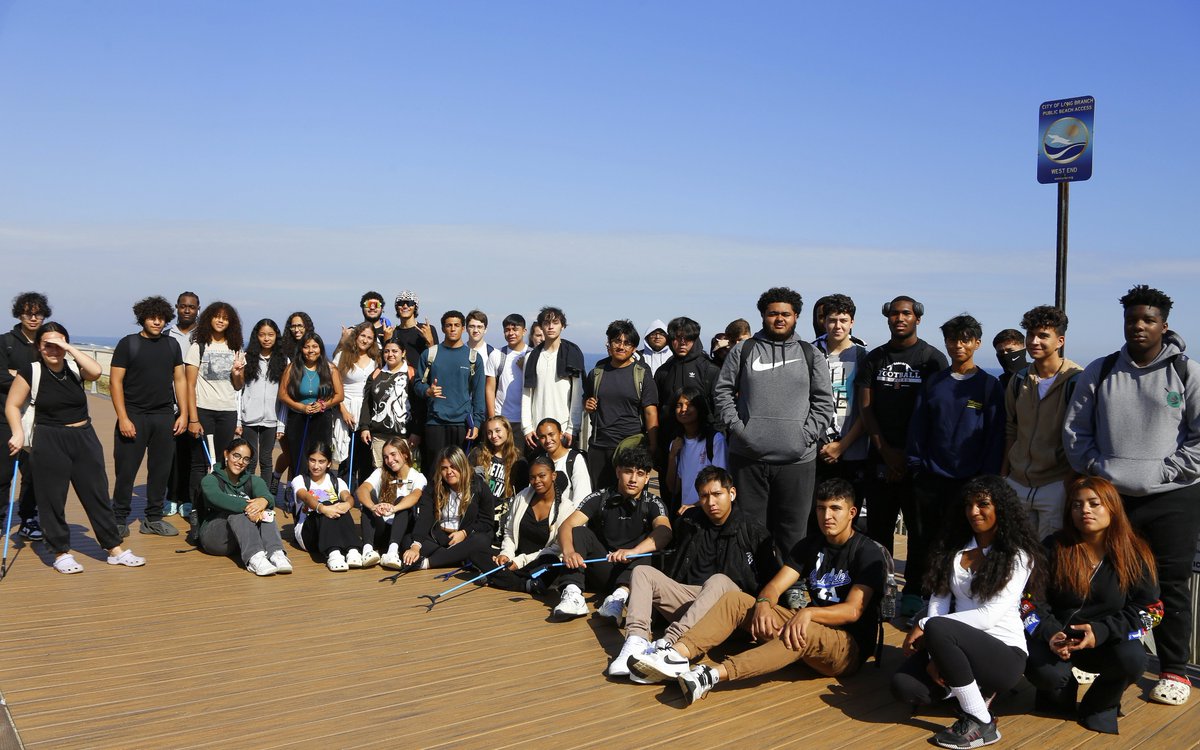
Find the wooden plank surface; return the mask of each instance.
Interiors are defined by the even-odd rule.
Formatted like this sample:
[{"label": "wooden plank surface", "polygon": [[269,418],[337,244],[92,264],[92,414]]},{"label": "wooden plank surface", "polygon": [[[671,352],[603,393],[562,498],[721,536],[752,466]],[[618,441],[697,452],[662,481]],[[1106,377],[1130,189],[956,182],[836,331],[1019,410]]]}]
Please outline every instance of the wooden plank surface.
[{"label": "wooden plank surface", "polygon": [[[622,641],[616,628],[587,619],[557,625],[546,621],[549,605],[522,595],[470,587],[427,612],[418,596],[448,588],[430,572],[412,573],[391,584],[380,569],[333,574],[298,550],[290,550],[296,574],[259,579],[226,560],[187,550],[182,538],[139,535],[135,520],[129,544],[149,561],[142,570],[107,567],[73,498],[67,513],[85,574],[65,577],[52,571],[41,545],[18,544],[11,575],[0,584],[0,685],[27,748],[498,748],[731,747],[827,748],[926,747],[931,732],[953,721],[946,705],[914,717],[890,698],[887,681],[900,660],[902,633],[888,626],[883,670],[870,663],[844,682],[818,677],[800,665],[743,685],[723,685],[695,706],[686,707],[676,686],[641,686],[607,680],[602,671]],[[1121,737],[1100,737],[1069,722],[1030,714],[1033,693],[1027,687],[996,702],[1005,747],[1189,747],[1200,739],[1200,700],[1179,709],[1145,702],[1149,677],[1127,693]],[[111,446],[112,412],[106,399],[93,398],[91,406],[101,441]]]}]

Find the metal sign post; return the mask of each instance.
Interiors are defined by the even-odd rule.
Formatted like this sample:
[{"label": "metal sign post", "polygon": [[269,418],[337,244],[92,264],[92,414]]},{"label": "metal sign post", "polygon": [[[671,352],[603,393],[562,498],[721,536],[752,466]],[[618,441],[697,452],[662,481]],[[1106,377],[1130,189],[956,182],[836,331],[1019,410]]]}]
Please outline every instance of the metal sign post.
[{"label": "metal sign post", "polygon": [[1056,257],[1055,305],[1065,311],[1068,238],[1069,182],[1088,180],[1092,172],[1093,132],[1095,100],[1091,96],[1042,102],[1039,112],[1039,151],[1036,176],[1041,184],[1058,184]]}]

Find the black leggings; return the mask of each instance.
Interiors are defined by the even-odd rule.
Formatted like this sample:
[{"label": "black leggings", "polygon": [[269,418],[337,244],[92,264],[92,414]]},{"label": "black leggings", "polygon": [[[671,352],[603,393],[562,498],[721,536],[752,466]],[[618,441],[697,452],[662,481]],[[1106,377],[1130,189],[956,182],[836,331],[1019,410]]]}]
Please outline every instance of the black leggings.
[{"label": "black leggings", "polygon": [[1065,710],[1074,709],[1078,685],[1072,673],[1073,666],[1087,672],[1097,673],[1097,677],[1078,705],[1078,719],[1087,727],[1096,731],[1115,734],[1122,695],[1127,687],[1135,682],[1145,669],[1148,654],[1141,640],[1128,640],[1122,637],[1096,647],[1073,652],[1070,660],[1064,661],[1051,651],[1047,643],[1041,640],[1030,641],[1030,651],[1026,665],[1025,675],[1038,691],[1053,704]]},{"label": "black leggings", "polygon": [[409,536],[411,523],[413,519],[412,509],[397,511],[394,516],[393,521],[389,523],[364,506],[361,510],[361,534],[364,545],[368,544],[377,550],[386,551],[391,543],[403,547],[402,542]]},{"label": "black leggings", "polygon": [[[249,425],[243,427],[242,436],[250,444],[259,468],[259,475],[269,481],[273,472],[273,454],[279,427],[274,425],[266,426]],[[247,467],[247,472],[252,474],[254,469],[254,463]]]},{"label": "black leggings", "polygon": [[[491,535],[484,533],[469,533],[463,541],[453,546],[449,546],[449,536],[441,527],[435,526],[431,529],[432,544],[426,540],[421,550],[421,554],[428,558],[430,568],[457,567],[470,558],[491,550]],[[489,565],[482,570],[488,570],[495,565]]]},{"label": "black leggings", "polygon": [[200,482],[209,470],[208,458],[205,452],[205,441],[210,434],[213,438],[213,462],[220,463],[222,459],[222,453],[232,439],[236,429],[237,411],[220,411],[198,408],[197,414],[204,432],[199,438],[192,441],[192,451],[189,484],[189,498],[196,505],[200,499]]},{"label": "black leggings", "polygon": [[310,415],[289,410],[287,419],[285,437],[288,447],[290,462],[289,471],[293,472],[293,476],[303,473],[306,469],[309,448],[319,441],[332,447],[333,411],[328,411]]},{"label": "black leggings", "polygon": [[891,687],[893,694],[898,700],[914,705],[929,705],[946,696],[945,689],[933,681],[926,670],[931,658],[947,687],[963,687],[975,681],[984,696],[1008,690],[1018,682],[1025,666],[1025,652],[973,627],[947,617],[935,617],[928,620],[924,633],[924,650],[908,658],[893,677]]}]

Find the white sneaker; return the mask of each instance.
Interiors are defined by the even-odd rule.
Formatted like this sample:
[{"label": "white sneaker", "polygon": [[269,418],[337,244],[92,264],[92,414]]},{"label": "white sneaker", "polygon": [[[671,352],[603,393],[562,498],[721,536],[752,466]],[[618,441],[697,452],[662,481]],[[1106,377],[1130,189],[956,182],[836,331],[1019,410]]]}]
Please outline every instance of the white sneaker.
[{"label": "white sneaker", "polygon": [[402,561],[399,553],[390,549],[380,557],[379,563],[383,568],[391,570],[400,570],[402,567]]},{"label": "white sneaker", "polygon": [[269,561],[265,552],[261,551],[254,554],[246,564],[246,569],[258,576],[270,576],[276,574],[277,568]]},{"label": "white sneaker", "polygon": [[689,671],[691,667],[690,662],[672,648],[670,648],[634,657],[629,662],[629,668],[631,673],[651,682],[668,682],[676,679],[682,674]]},{"label": "white sneaker", "polygon": [[621,627],[624,621],[624,611],[627,600],[628,594],[622,596],[620,592],[625,592],[624,588],[619,590],[608,596],[596,611],[596,616],[612,620],[617,627]]},{"label": "white sneaker", "polygon": [[369,568],[375,566],[381,561],[381,555],[370,546],[365,546],[362,553],[361,564],[362,568]]},{"label": "white sneaker", "polygon": [[562,592],[560,601],[551,612],[551,620],[557,622],[566,621],[587,615],[588,610],[580,589],[572,584],[566,586]]},{"label": "white sneaker", "polygon": [[326,564],[329,570],[333,572],[343,572],[348,571],[349,567],[345,558],[341,552],[337,550],[333,550],[328,555]]},{"label": "white sneaker", "polygon": [[683,693],[687,703],[689,705],[705,697],[718,680],[715,669],[705,665],[701,665],[679,675],[677,681]]},{"label": "white sneaker", "polygon": [[607,674],[612,677],[628,677],[630,673],[628,662],[632,656],[646,654],[651,648],[648,640],[640,636],[633,635],[627,637],[620,651],[607,668]]},{"label": "white sneaker", "polygon": [[278,550],[270,555],[269,559],[272,565],[274,565],[278,574],[289,574],[293,572],[293,567],[289,559],[283,550]]},{"label": "white sneaker", "polygon": [[358,569],[364,567],[363,562],[363,558],[360,552],[355,549],[350,549],[345,555],[346,563],[350,569]]}]

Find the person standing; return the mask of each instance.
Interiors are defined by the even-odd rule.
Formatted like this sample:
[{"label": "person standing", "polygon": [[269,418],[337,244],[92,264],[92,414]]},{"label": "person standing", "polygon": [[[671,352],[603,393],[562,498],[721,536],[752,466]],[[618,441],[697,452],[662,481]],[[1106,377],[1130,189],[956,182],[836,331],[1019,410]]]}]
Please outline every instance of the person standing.
[{"label": "person standing", "polygon": [[869,445],[864,427],[858,411],[854,380],[857,369],[867,356],[867,348],[854,340],[852,333],[857,306],[849,296],[833,293],[825,298],[823,321],[826,331],[812,343],[827,357],[835,406],[835,419],[830,431],[822,440],[817,467],[818,476],[822,478],[843,478],[851,482],[861,497],[864,483],[864,471]]},{"label": "person standing", "polygon": [[[10,331],[0,336],[0,398],[6,398],[19,370],[37,360],[39,355],[33,343],[37,330],[52,313],[47,297],[39,292],[24,292],[13,299],[12,314],[19,321]],[[23,448],[10,456],[7,450],[0,450],[0,490],[5,503],[0,511],[0,518],[7,524],[3,530],[10,528],[13,519],[7,518],[7,503],[13,478],[13,461],[20,460],[21,487],[18,510],[20,521],[19,534],[30,541],[42,540],[43,536],[39,521],[30,452]],[[7,423],[0,425],[0,439],[6,443],[10,436]]]},{"label": "person standing", "polygon": [[584,373],[584,361],[582,352],[576,344],[560,337],[567,324],[565,313],[557,307],[543,307],[539,313],[537,321],[545,336],[544,341],[535,347],[525,360],[520,423],[525,433],[524,439],[529,448],[535,449],[537,442],[536,429],[543,419],[553,418],[562,426],[562,443],[569,448],[578,436],[582,420],[582,377]]},{"label": "person standing", "polygon": [[484,421],[485,405],[484,388],[485,384],[484,359],[466,345],[464,339],[464,316],[460,311],[452,310],[443,314],[441,321],[444,341],[422,353],[418,362],[416,392],[428,405],[422,461],[424,467],[433,467],[436,457],[448,446],[462,447],[465,442],[475,440]]},{"label": "person standing", "polygon": [[1070,465],[1078,472],[1107,479],[1117,487],[1134,528],[1149,544],[1157,564],[1165,616],[1155,635],[1160,663],[1160,678],[1150,697],[1161,704],[1181,705],[1188,700],[1191,687],[1185,672],[1191,656],[1192,597],[1188,587],[1200,524],[1200,365],[1183,354],[1185,343],[1167,324],[1173,301],[1162,291],[1140,284],[1123,296],[1125,344],[1119,351],[1090,363],[1080,377],[1066,415],[1064,445]]},{"label": "person standing", "polygon": [[525,340],[526,322],[524,317],[514,312],[503,319],[503,329],[506,346],[490,352],[485,370],[486,379],[487,417],[502,416],[509,421],[518,440],[524,441],[524,431],[521,425],[521,397],[523,385],[523,366],[528,350]]},{"label": "person standing", "polygon": [[[856,373],[854,383],[857,390],[860,414],[872,446],[869,461],[867,488],[867,529],[870,536],[892,552],[894,531],[898,513],[902,508],[907,516],[916,515],[913,509],[912,476],[906,460],[906,444],[912,412],[922,385],[930,376],[950,366],[945,355],[918,337],[917,331],[925,309],[922,304],[907,296],[898,296],[882,307],[888,324],[891,340],[871,351]],[[900,612],[907,616],[916,612]]]},{"label": "person standing", "polygon": [[643,338],[646,345],[637,352],[640,358],[650,369],[652,376],[656,374],[658,370],[672,355],[672,351],[668,346],[667,329],[666,325],[661,319],[655,319],[647,328]]},{"label": "person standing", "polygon": [[[191,502],[189,491],[192,452],[195,448],[193,436],[186,429],[174,438],[175,450],[167,485],[167,497],[164,503],[163,515],[167,517],[176,515],[183,504]],[[200,309],[200,300],[196,292],[186,291],[179,294],[175,306],[175,322],[164,330],[164,334],[175,340],[182,354],[186,355],[191,345],[191,336],[195,331]],[[191,392],[185,388],[184,392],[175,394],[180,414],[188,414],[185,400]]]},{"label": "person standing", "polygon": [[609,325],[606,333],[609,357],[598,362],[584,383],[584,408],[591,420],[590,442],[587,447],[587,466],[592,487],[597,490],[613,487],[616,481],[614,458],[618,451],[633,444],[644,444],[651,454],[655,455],[658,427],[658,393],[647,365],[633,358],[639,338],[634,325],[629,320],[618,320]]},{"label": "person standing", "polygon": [[805,538],[812,505],[818,444],[833,422],[834,406],[827,362],[814,347],[798,338],[795,332],[802,306],[802,295],[786,287],[773,287],[762,294],[757,303],[764,327],[731,351],[717,380],[714,394],[720,422],[727,431],[729,469],[739,490],[739,501],[749,517],[771,529],[779,549],[786,554]]},{"label": "person standing", "polygon": [[170,303],[162,296],[152,296],[134,303],[133,311],[141,330],[120,339],[113,353],[110,374],[110,394],[117,420],[114,432],[113,456],[116,475],[112,500],[115,519],[123,539],[127,534],[134,482],[144,455],[148,465],[144,519],[139,529],[141,533],[175,536],[178,530],[163,518],[163,506],[173,453],[174,437],[183,433],[187,425],[186,394],[186,380],[182,354],[174,338],[162,335],[163,327],[175,316]]}]

